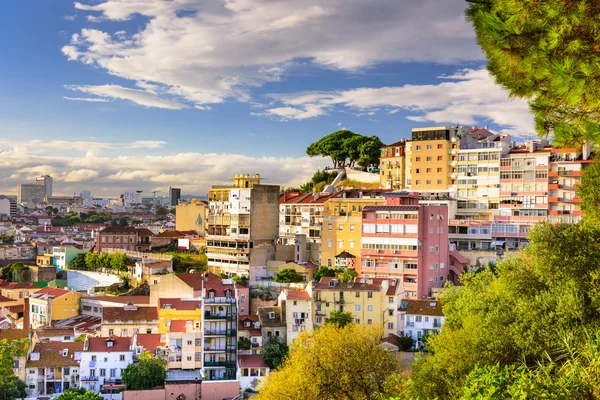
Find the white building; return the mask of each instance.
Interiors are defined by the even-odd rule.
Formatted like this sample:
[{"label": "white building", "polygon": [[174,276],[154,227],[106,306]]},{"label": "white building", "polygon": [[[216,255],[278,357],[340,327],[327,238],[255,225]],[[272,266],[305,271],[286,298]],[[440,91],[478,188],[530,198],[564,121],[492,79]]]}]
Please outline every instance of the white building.
[{"label": "white building", "polygon": [[425,335],[438,332],[442,328],[445,318],[442,311],[442,306],[440,301],[432,300],[401,300],[398,315],[399,317],[398,326],[402,328],[404,335],[412,337],[415,341],[415,347],[417,348],[424,344],[419,340]]},{"label": "white building", "polygon": [[312,286],[308,285],[309,292],[302,290],[284,290],[279,296],[278,300],[280,307],[285,300],[286,310],[285,316],[286,318],[286,340],[289,347],[302,331],[312,331],[313,327],[312,318],[312,303],[311,299],[312,289],[311,291]]},{"label": "white building", "polygon": [[74,388],[79,387],[79,369],[84,343],[78,342],[65,342],[49,341],[47,342],[38,342],[28,357],[26,364],[26,376],[25,381],[27,388],[28,397],[36,397],[42,395],[49,395],[61,393],[70,388]]},{"label": "white building", "polygon": [[142,203],[142,191],[134,190],[128,190],[124,192],[123,197],[123,202],[125,205],[140,204]]},{"label": "white building", "polygon": [[258,354],[254,354],[250,355],[238,355],[238,362],[239,368],[238,376],[238,380],[240,383],[241,390],[249,389],[256,390],[264,378],[269,375],[270,369],[262,358],[262,355]]},{"label": "white building", "polygon": [[122,385],[122,374],[125,368],[133,362],[132,337],[119,337],[113,336],[109,337],[87,338],[85,342],[80,364],[81,378],[81,387],[98,392],[103,385]]}]

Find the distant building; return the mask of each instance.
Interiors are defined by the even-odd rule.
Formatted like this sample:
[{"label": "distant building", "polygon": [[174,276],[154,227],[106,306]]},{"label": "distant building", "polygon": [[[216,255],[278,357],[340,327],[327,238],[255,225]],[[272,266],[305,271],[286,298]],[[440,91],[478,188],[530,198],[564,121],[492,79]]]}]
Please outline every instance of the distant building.
[{"label": "distant building", "polygon": [[195,199],[192,199],[189,204],[180,204],[176,206],[176,230],[181,231],[186,231],[193,230],[202,236],[204,236],[207,224],[208,208],[208,202]]},{"label": "distant building", "polygon": [[136,190],[126,190],[122,196],[123,204],[125,205],[142,204],[142,191]]},{"label": "distant building", "polygon": [[96,249],[99,254],[106,248],[112,248],[136,251],[148,251],[151,246],[150,238],[155,235],[151,231],[145,228],[125,227],[112,227],[107,227],[97,233],[96,238]]},{"label": "distant building", "polygon": [[17,202],[12,198],[10,198],[6,196],[0,196],[0,215],[6,215],[12,217],[16,216],[17,212]]},{"label": "distant building", "polygon": [[169,192],[170,206],[173,207],[177,206],[181,197],[181,189],[179,188],[175,188],[169,187]]},{"label": "distant building", "polygon": [[34,206],[43,203],[46,195],[46,190],[45,186],[36,184],[18,184],[17,187],[17,203],[29,205]]},{"label": "distant building", "polygon": [[83,190],[80,194],[80,198],[81,196],[84,200],[88,200],[92,198],[92,194],[91,191],[87,190]]},{"label": "distant building", "polygon": [[52,205],[53,206],[57,205],[72,206],[81,206],[83,203],[83,198],[79,196],[50,196],[46,195],[44,198],[44,202],[48,205]]},{"label": "distant building", "polygon": [[44,186],[45,190],[45,195],[48,196],[52,196],[53,194],[53,182],[52,178],[48,175],[46,175],[36,178],[36,184]]}]

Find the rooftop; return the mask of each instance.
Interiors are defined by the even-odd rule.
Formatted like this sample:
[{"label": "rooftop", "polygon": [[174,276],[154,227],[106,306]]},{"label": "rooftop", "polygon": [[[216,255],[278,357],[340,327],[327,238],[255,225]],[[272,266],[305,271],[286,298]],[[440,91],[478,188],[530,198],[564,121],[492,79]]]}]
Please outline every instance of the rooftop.
[{"label": "rooftop", "polygon": [[239,368],[269,368],[265,361],[263,359],[261,354],[253,354],[251,355],[238,355]]},{"label": "rooftop", "polygon": [[136,309],[127,309],[123,307],[103,307],[103,322],[132,321],[154,321],[158,320],[158,313],[156,307],[140,307]]},{"label": "rooftop", "polygon": [[439,316],[443,316],[442,305],[440,301],[436,300],[402,300],[399,310],[404,311],[408,314],[415,315]]},{"label": "rooftop", "polygon": [[37,335],[39,338],[50,337],[57,337],[74,336],[74,329],[70,328],[43,327],[45,328],[40,328],[36,330]]},{"label": "rooftop", "polygon": [[185,333],[187,324],[190,323],[193,329],[193,321],[191,320],[172,320],[171,323],[170,328],[170,332],[172,332]]},{"label": "rooftop", "polygon": [[291,290],[287,292],[287,299],[290,300],[311,300],[311,298],[309,294],[304,290],[299,290],[297,291]]},{"label": "rooftop", "polygon": [[55,299],[71,293],[73,293],[71,291],[63,289],[50,287],[47,287],[40,290],[35,293],[30,295],[31,298],[36,298],[34,299],[42,298],[46,296],[48,296],[48,298]]},{"label": "rooftop", "polygon": [[[84,342],[38,342],[35,346],[26,365],[27,368],[44,367],[60,367],[79,366],[79,360],[75,360],[75,353],[79,353],[83,351]],[[39,354],[39,359],[36,360],[36,353]]]},{"label": "rooftop", "polygon": [[148,351],[155,355],[157,347],[164,346],[165,343],[161,342],[161,334],[142,334],[138,333],[136,336],[136,345],[142,347],[143,351]]},{"label": "rooftop", "polygon": [[[261,323],[262,327],[286,327],[285,313],[285,309],[283,311],[282,307],[260,307],[257,312],[259,319]],[[283,312],[283,317],[282,314],[282,310]],[[270,317],[273,316],[273,318]]]},{"label": "rooftop", "polygon": [[172,298],[160,298],[159,301],[159,309],[167,309],[169,308],[177,310],[193,310],[200,309],[202,304],[202,299],[194,299]]},{"label": "rooftop", "polygon": [[112,335],[114,336],[108,337],[87,338],[87,349],[84,351],[91,352],[127,352],[131,350],[132,337],[119,337]]}]

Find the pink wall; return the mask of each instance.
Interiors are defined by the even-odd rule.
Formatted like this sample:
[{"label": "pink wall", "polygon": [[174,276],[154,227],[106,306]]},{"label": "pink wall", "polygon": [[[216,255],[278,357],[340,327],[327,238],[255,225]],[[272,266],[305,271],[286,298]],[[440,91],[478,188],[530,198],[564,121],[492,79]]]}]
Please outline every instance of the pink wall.
[{"label": "pink wall", "polygon": [[[419,235],[422,245],[418,262],[418,289],[417,294],[419,299],[429,296],[431,288],[436,287],[442,287],[447,279],[449,268],[448,221],[448,207],[444,205],[427,205],[421,207],[419,218]],[[430,264],[441,266],[442,262],[445,268],[430,269]],[[434,282],[429,282],[431,277]],[[430,251],[432,245],[434,251]],[[436,245],[439,250],[436,253]],[[432,232],[430,235],[430,228],[432,228]],[[440,280],[441,275],[444,280]]]},{"label": "pink wall", "polygon": [[136,391],[123,391],[123,400],[171,400],[171,393],[173,393],[173,400],[176,400],[179,395],[183,394],[187,400],[220,400],[224,398],[231,398],[240,394],[240,386],[238,381],[204,381],[197,385],[195,383],[177,384],[167,384],[164,389]]}]

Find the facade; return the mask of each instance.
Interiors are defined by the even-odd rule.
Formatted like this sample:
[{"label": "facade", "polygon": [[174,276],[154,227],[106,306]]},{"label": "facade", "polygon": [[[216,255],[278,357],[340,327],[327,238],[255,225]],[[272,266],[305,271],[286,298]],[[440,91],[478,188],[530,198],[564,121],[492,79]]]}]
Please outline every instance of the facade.
[{"label": "facade", "polygon": [[245,338],[249,340],[251,344],[251,346],[249,350],[238,349],[238,354],[261,354],[263,348],[261,324],[257,315],[240,315],[238,317],[238,339]]},{"label": "facade", "polygon": [[322,231],[323,219],[326,204],[333,194],[325,193],[310,193],[302,194],[285,192],[280,196],[279,215],[279,243],[285,245],[294,244],[296,235],[305,235],[308,241],[312,243],[320,244]]},{"label": "facade", "polygon": [[81,295],[80,293],[58,288],[46,287],[30,295],[29,299],[30,305],[30,316],[32,329],[43,325],[50,324],[55,321],[71,318],[79,315],[79,310]]},{"label": "facade", "polygon": [[6,196],[0,196],[0,216],[5,215],[9,217],[15,217],[17,213],[17,202],[12,198],[10,198]]},{"label": "facade", "polygon": [[9,299],[16,300],[23,305],[24,299],[37,292],[43,289],[42,288],[33,284],[29,283],[21,283],[9,282],[5,280],[0,280],[0,295]]},{"label": "facade", "polygon": [[275,258],[275,248],[278,236],[278,208],[279,186],[267,185],[260,185],[260,177],[257,173],[251,177],[246,174],[240,174],[233,178],[234,186],[213,186],[209,193],[209,210],[206,254],[208,258],[208,267],[211,272],[242,276],[249,276],[250,266],[266,266],[267,261]]},{"label": "facade", "polygon": [[46,190],[45,186],[36,184],[18,184],[17,187],[17,203],[32,206],[38,205],[43,203],[46,195]]},{"label": "facade", "polygon": [[52,248],[52,263],[56,268],[60,270],[68,268],[75,257],[79,254],[85,254],[86,251],[73,246],[59,246]]},{"label": "facade", "polygon": [[286,305],[285,301],[280,303],[280,306],[268,307],[260,307],[257,312],[259,322],[261,326],[263,338],[262,337],[263,346],[268,345],[268,341],[274,338],[283,343],[287,343],[286,334],[287,330]]},{"label": "facade", "polygon": [[35,260],[36,256],[36,248],[30,243],[24,243],[6,244],[2,243],[0,246],[0,259],[5,260]]},{"label": "facade", "polygon": [[47,175],[42,175],[44,176],[37,177],[36,180],[36,184],[44,186],[45,190],[45,196],[53,196],[53,180],[51,176]]},{"label": "facade", "polygon": [[200,236],[204,236],[207,227],[208,207],[208,203],[197,199],[192,199],[189,204],[180,204],[176,206],[176,230],[181,231],[196,231]]},{"label": "facade", "polygon": [[288,346],[298,337],[299,333],[306,331],[311,332],[313,328],[312,298],[311,294],[305,290],[285,290],[280,293],[278,301],[280,307],[285,303],[286,335],[285,335]]},{"label": "facade", "polygon": [[35,397],[43,395],[50,395],[62,393],[70,388],[78,388],[80,383],[79,376],[79,368],[83,350],[84,342],[67,342],[49,341],[47,342],[37,342],[30,353],[26,365],[26,381],[28,397]]},{"label": "facade", "polygon": [[412,337],[415,342],[415,348],[420,348],[425,344],[420,340],[425,335],[438,332],[441,329],[445,319],[442,309],[442,305],[440,301],[430,300],[402,300],[399,309],[399,325],[403,327],[402,331],[404,335]]},{"label": "facade", "polygon": [[98,393],[102,387],[112,384],[116,387],[122,387],[122,374],[125,368],[133,362],[132,337],[113,337],[90,337],[86,338],[81,358],[80,367],[80,386],[86,389]]},{"label": "facade", "polygon": [[430,297],[432,288],[443,286],[446,280],[452,280],[463,270],[452,270],[448,244],[448,207],[443,205],[418,205],[418,197],[415,193],[401,192],[384,192],[385,206],[364,206],[362,213],[362,248],[361,253],[362,261],[360,267],[357,271],[361,277],[395,278],[403,283],[406,298],[415,298]]},{"label": "facade", "polygon": [[270,369],[263,359],[261,355],[255,354],[257,355],[240,355],[238,358],[238,363],[240,368],[240,372],[238,378],[240,385],[242,391],[248,389],[256,390],[265,377],[269,375]]},{"label": "facade", "polygon": [[109,226],[98,232],[97,231],[95,244],[96,250],[99,253],[108,248],[135,251],[148,251],[151,247],[151,237],[155,235],[149,230],[144,228]]},{"label": "facade", "polygon": [[165,337],[166,348],[168,349],[168,369],[201,369],[203,365],[202,362],[202,298],[161,298],[158,303],[159,321],[159,333]]},{"label": "facade", "polygon": [[44,197],[44,201],[47,205],[51,205],[55,206],[57,205],[68,206],[79,206],[83,205],[83,198],[79,196],[51,196],[47,195]]},{"label": "facade", "polygon": [[307,292],[312,295],[312,306],[314,326],[320,327],[329,319],[332,311],[347,312],[351,313],[355,323],[365,323],[371,325],[381,326],[386,333],[395,333],[397,329],[395,316],[399,297],[403,295],[399,281],[395,279],[371,278],[357,278],[354,282],[344,283],[334,277],[323,277],[319,282],[307,287]]},{"label": "facade", "polygon": [[101,336],[106,337],[118,336],[119,337],[131,337],[138,333],[158,333],[158,329],[159,322],[157,308],[152,306],[144,307],[132,304],[124,304],[119,307],[103,307],[102,310]]},{"label": "facade", "polygon": [[124,206],[125,205],[134,205],[141,204],[142,202],[142,191],[136,190],[128,190],[123,193],[122,198]]},{"label": "facade", "polygon": [[171,207],[175,207],[179,204],[179,200],[181,197],[181,189],[179,188],[175,188],[169,187],[169,203]]},{"label": "facade", "polygon": [[405,139],[381,148],[380,165],[380,185],[382,188],[396,190],[403,189],[405,182],[405,147],[406,143]]},{"label": "facade", "polygon": [[[0,340],[6,340],[10,343],[19,340],[28,339],[29,330],[28,328],[22,329],[7,329],[0,329]],[[27,353],[25,350],[22,355],[18,355],[13,358],[13,371],[16,377],[25,383],[26,377],[26,369]]]},{"label": "facade", "polygon": [[[335,194],[331,196],[325,207],[323,221],[321,253],[321,265],[327,266],[331,268],[359,268],[361,262],[362,210],[365,206],[381,205],[385,203],[382,194],[386,190],[347,190]],[[344,253],[353,257],[338,257]]]}]

